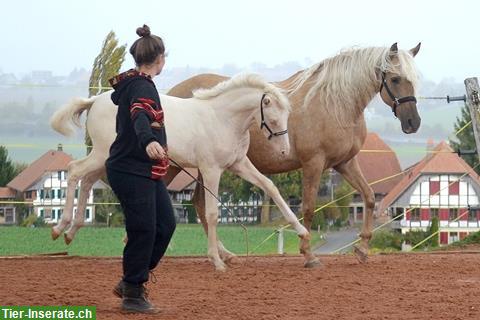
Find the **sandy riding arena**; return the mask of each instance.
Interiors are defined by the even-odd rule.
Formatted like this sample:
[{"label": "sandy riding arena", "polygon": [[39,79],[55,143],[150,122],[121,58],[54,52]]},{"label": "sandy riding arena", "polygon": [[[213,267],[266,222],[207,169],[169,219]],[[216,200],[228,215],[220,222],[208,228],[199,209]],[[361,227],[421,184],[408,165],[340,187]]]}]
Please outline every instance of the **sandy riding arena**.
[{"label": "sandy riding arena", "polygon": [[353,256],[322,256],[322,268],[312,269],[301,268],[303,257],[260,257],[238,258],[226,273],[215,272],[206,258],[166,258],[157,271],[157,282],[149,285],[150,295],[154,303],[163,310],[159,315],[126,315],[121,313],[119,306],[120,300],[112,295],[111,290],[121,273],[121,260],[71,257],[63,258],[40,257],[30,258],[0,258],[0,305],[97,305],[97,319],[291,319],[480,319],[480,301],[478,294],[480,287],[480,251],[425,254],[404,254],[372,256],[367,264],[361,266]]}]

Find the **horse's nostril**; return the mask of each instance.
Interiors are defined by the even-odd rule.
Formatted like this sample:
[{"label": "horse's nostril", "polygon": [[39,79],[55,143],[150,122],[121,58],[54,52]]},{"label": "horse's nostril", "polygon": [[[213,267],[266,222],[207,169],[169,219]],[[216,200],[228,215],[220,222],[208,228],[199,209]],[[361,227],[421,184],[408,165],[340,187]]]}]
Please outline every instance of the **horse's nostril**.
[{"label": "horse's nostril", "polygon": [[413,128],[413,124],[411,119],[408,119],[408,122],[409,126]]}]

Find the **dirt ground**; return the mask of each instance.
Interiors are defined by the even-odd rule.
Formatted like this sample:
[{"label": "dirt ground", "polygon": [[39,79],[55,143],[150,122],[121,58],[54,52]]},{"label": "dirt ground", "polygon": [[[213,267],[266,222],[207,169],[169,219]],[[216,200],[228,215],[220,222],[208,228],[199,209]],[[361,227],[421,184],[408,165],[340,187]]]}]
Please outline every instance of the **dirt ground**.
[{"label": "dirt ground", "polygon": [[97,319],[274,319],[480,319],[480,252],[447,252],[433,254],[400,254],[371,256],[367,264],[359,264],[353,256],[322,256],[323,267],[315,269],[303,269],[301,257],[258,257],[238,258],[226,273],[215,272],[206,258],[168,258],[156,269],[157,283],[149,285],[151,299],[162,311],[156,315],[127,315],[120,312],[120,300],[110,292],[121,275],[121,259],[69,258],[50,258],[0,259],[0,305],[97,305]]}]

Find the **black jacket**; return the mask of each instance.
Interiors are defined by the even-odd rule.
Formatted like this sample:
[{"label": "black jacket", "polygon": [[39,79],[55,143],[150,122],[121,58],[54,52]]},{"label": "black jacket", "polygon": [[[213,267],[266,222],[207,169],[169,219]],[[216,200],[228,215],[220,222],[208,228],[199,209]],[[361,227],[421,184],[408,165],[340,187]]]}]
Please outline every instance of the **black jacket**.
[{"label": "black jacket", "polygon": [[115,91],[112,94],[111,99],[118,107],[118,112],[116,118],[116,128],[117,136],[110,149],[110,155],[106,162],[106,166],[110,169],[147,177],[157,180],[165,175],[168,167],[168,159],[160,160],[151,160],[146,153],[146,146],[153,141],[158,141],[167,152],[167,142],[163,114],[158,93],[154,83],[149,75],[131,69],[109,80]]}]

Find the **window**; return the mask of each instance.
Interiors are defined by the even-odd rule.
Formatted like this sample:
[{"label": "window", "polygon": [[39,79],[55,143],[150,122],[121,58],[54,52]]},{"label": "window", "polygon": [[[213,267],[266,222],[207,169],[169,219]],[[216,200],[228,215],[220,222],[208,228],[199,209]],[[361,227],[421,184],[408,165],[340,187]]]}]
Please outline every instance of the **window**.
[{"label": "window", "polygon": [[420,221],[420,210],[419,208],[415,208],[411,210],[410,214],[411,218],[410,220],[413,221]]},{"label": "window", "polygon": [[75,198],[79,199],[78,198],[78,194],[79,190],[77,189],[75,189]]},{"label": "window", "polygon": [[62,188],[61,191],[61,197],[62,199],[66,198],[66,188]]},{"label": "window", "polygon": [[40,213],[40,217],[43,219],[45,217],[45,213],[44,209],[40,209],[39,211]]},{"label": "window", "polygon": [[458,210],[454,208],[450,208],[452,209],[449,209],[449,221],[452,221],[456,219],[458,215]]},{"label": "window", "polygon": [[90,218],[90,210],[88,207],[86,210],[86,215],[85,220],[89,220]]},{"label": "window", "polygon": [[431,218],[438,217],[439,217],[439,209],[437,208],[430,208],[430,214]]},{"label": "window", "polygon": [[26,191],[25,196],[26,199],[32,199],[32,191]]},{"label": "window", "polygon": [[7,208],[5,212],[5,223],[13,223],[14,221],[14,213],[13,208]]},{"label": "window", "polygon": [[58,209],[57,214],[58,212],[58,216],[57,219],[60,220],[63,213],[63,209]]},{"label": "window", "polygon": [[437,195],[439,193],[440,189],[440,181],[430,181],[429,186],[429,194],[432,195]]},{"label": "window", "polygon": [[51,193],[51,189],[45,189],[44,195],[45,193],[45,199],[50,199]]},{"label": "window", "polygon": [[40,191],[40,199],[44,199],[45,195],[44,196],[44,191],[42,188]]},{"label": "window", "polygon": [[51,195],[51,199],[55,199],[55,189],[51,189],[50,191]]},{"label": "window", "polygon": [[56,214],[57,210],[56,209],[52,209],[51,219],[54,219],[52,220],[56,219]]},{"label": "window", "polygon": [[477,217],[480,217],[480,209],[470,209],[469,212],[468,216],[468,220],[471,222],[475,222],[477,221]]},{"label": "window", "polygon": [[450,235],[449,243],[455,242],[459,240],[459,237],[457,232],[450,232],[449,237]]},{"label": "window", "polygon": [[4,212],[5,209],[4,208],[0,208],[0,217],[2,217],[3,218],[5,214],[5,210]]},{"label": "window", "polygon": [[62,199],[62,189],[57,189],[57,199]]},{"label": "window", "polygon": [[452,183],[451,181],[449,184],[449,195],[459,195],[459,181],[455,181],[455,182]]}]

